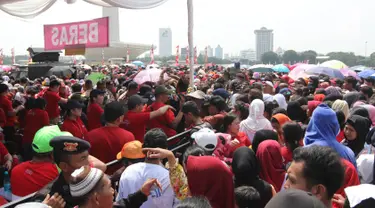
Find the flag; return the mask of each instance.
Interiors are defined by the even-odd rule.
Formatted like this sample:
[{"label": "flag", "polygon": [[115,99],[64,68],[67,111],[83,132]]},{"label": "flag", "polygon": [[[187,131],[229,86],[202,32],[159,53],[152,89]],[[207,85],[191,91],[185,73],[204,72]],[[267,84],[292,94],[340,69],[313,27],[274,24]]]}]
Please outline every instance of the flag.
[{"label": "flag", "polygon": [[129,63],[129,49],[127,49],[126,63]]},{"label": "flag", "polygon": [[187,45],[186,50],[187,51],[186,58],[186,65],[189,65],[189,48]]},{"label": "flag", "polygon": [[207,50],[207,46],[205,49],[205,64],[209,63],[208,62],[208,57]]},{"label": "flag", "polygon": [[0,65],[3,65],[3,50],[4,49],[0,48]]},{"label": "flag", "polygon": [[176,56],[175,63],[177,67],[179,64],[179,44],[176,48]]},{"label": "flag", "polygon": [[[32,57],[30,51],[28,54],[28,62],[31,63],[32,63]],[[32,46],[29,47],[32,48]]]},{"label": "flag", "polygon": [[13,47],[11,50],[12,60],[12,64],[13,64],[17,63],[15,61],[15,51]]},{"label": "flag", "polygon": [[197,49],[195,45],[194,50],[194,64],[198,64],[197,57]]},{"label": "flag", "polygon": [[104,65],[105,64],[105,60],[103,59],[105,59],[104,54],[104,49],[102,49],[102,63],[100,64]]},{"label": "flag", "polygon": [[154,49],[152,44],[151,48],[151,52],[150,55],[151,59],[150,64],[154,64]]}]

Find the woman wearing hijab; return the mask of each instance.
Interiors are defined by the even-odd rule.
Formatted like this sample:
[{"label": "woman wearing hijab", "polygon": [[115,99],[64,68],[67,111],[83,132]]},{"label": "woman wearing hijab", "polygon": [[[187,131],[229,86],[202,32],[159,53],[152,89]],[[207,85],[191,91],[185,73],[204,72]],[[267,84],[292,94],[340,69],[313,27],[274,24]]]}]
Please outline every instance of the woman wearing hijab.
[{"label": "woman wearing hijab", "polygon": [[359,100],[360,100],[360,96],[361,94],[357,92],[350,92],[346,94],[345,94],[343,98],[344,98],[344,99],[348,104],[349,107],[352,107],[353,104]]},{"label": "woman wearing hijab", "polygon": [[269,120],[267,120],[264,116],[264,112],[265,106],[263,101],[259,99],[256,99],[251,102],[251,104],[249,108],[249,115],[247,119],[240,122],[240,131],[246,133],[246,134],[252,143],[254,135],[258,130],[264,129],[268,129],[272,130],[272,126]]},{"label": "woman wearing hijab", "polygon": [[343,112],[345,116],[345,121],[349,116],[349,106],[347,102],[343,100],[336,100],[332,105],[332,109],[335,111],[341,111]]},{"label": "woman wearing hijab", "polygon": [[271,184],[275,189],[277,193],[281,190],[285,177],[286,172],[284,168],[282,155],[281,154],[281,147],[279,143],[271,140],[267,140],[260,144],[256,153],[256,157],[261,165],[260,179],[261,178]]},{"label": "woman wearing hijab", "polygon": [[350,111],[350,116],[353,115],[357,115],[361,116],[370,120],[369,111],[368,113],[367,109],[361,106],[355,106],[357,107],[353,107]]},{"label": "woman wearing hijab", "polygon": [[300,146],[304,146],[302,141],[303,137],[303,130],[300,125],[294,122],[292,122],[284,125],[283,124],[282,131],[284,138],[285,142],[285,146],[281,147],[281,153],[284,159],[284,164],[287,164],[293,161],[293,151]]},{"label": "woman wearing hijab", "polygon": [[324,94],[315,94],[314,97],[314,101],[318,101],[322,102],[324,100],[325,96]]},{"label": "woman wearing hijab", "polygon": [[287,108],[287,103],[284,95],[280,94],[276,94],[274,97],[274,99],[278,104],[280,108],[282,108],[286,110]]},{"label": "woman wearing hijab", "polygon": [[330,86],[326,88],[325,90],[327,97],[328,95],[341,96],[340,88],[334,87],[335,86]]},{"label": "woman wearing hijab", "polygon": [[363,105],[360,106],[364,107],[366,109],[367,109],[371,123],[371,126],[375,126],[375,106],[367,104]]},{"label": "woman wearing hijab", "polygon": [[340,128],[336,115],[336,113],[325,104],[320,104],[315,110],[307,127],[305,135],[304,142],[306,146],[313,145],[328,146],[332,148],[337,151],[337,152],[342,158],[346,159],[351,162],[355,167],[356,165],[355,157],[353,151],[349,148],[341,144],[336,140],[336,136],[339,132]]},{"label": "woman wearing hijab", "polygon": [[353,115],[348,118],[344,130],[345,138],[342,142],[345,146],[349,147],[354,153],[356,157],[357,157],[359,153],[363,150],[367,133],[369,132],[370,124],[368,119],[358,115]]},{"label": "woman wearing hijab", "polygon": [[323,102],[315,100],[313,101],[308,101],[308,115],[310,118],[313,112],[317,107],[317,106]]},{"label": "woman wearing hijab", "polygon": [[287,123],[291,121],[291,119],[287,116],[283,114],[277,114],[273,116],[272,115],[271,123],[273,127],[276,131],[278,134],[278,141],[280,144],[280,145],[284,146],[285,143],[284,138],[282,132],[282,126]]},{"label": "woman wearing hijab", "polygon": [[261,200],[261,207],[264,207],[269,201],[275,193],[276,193],[271,185],[259,177],[260,171],[260,166],[256,157],[255,153],[251,149],[244,147],[239,147],[235,152],[233,157],[232,166],[232,170],[234,175],[234,179],[235,187],[246,186],[251,186],[255,188],[259,192]]},{"label": "woman wearing hijab", "polygon": [[300,102],[296,101],[293,101],[288,103],[287,110],[288,117],[292,120],[298,122],[305,123],[307,119],[307,115],[305,111],[305,110],[302,109]]},{"label": "woman wearing hijab", "polygon": [[278,136],[276,132],[272,130],[260,130],[256,132],[254,136],[253,142],[251,147],[254,152],[256,153],[259,145],[264,141],[269,140],[279,141],[278,140]]},{"label": "woman wearing hijab", "polygon": [[211,156],[189,156],[187,160],[186,169],[189,187],[192,196],[203,196],[207,198],[213,208],[234,208],[235,204],[234,199],[234,188],[231,171],[229,169],[223,162],[216,158]]}]

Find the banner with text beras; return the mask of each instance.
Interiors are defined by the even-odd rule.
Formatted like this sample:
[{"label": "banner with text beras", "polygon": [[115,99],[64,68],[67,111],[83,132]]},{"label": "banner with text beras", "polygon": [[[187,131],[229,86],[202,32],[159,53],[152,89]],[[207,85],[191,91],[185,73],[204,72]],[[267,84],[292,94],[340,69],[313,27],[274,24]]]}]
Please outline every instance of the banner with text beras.
[{"label": "banner with text beras", "polygon": [[44,44],[45,50],[62,50],[68,47],[73,49],[75,45],[82,47],[83,44],[86,48],[109,47],[109,17],[104,17],[102,18],[80,22],[69,23],[49,25],[44,25]]}]

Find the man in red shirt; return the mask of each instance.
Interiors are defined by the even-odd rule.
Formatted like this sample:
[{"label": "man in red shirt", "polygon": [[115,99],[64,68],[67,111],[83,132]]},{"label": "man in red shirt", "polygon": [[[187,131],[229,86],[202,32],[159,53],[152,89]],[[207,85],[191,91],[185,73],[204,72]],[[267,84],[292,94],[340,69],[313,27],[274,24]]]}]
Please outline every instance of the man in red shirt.
[{"label": "man in red shirt", "polygon": [[78,138],[83,139],[85,134],[88,132],[84,124],[81,119],[82,109],[85,106],[79,102],[80,101],[69,99],[66,106],[67,110],[67,115],[65,118],[61,128],[64,131],[70,132],[73,136]]},{"label": "man in red shirt", "polygon": [[11,175],[11,184],[13,196],[13,201],[20,197],[22,197],[37,191],[41,189],[50,182],[57,178],[58,174],[58,170],[56,164],[54,163],[52,154],[53,150],[49,143],[54,137],[58,136],[67,135],[71,135],[66,132],[61,132],[58,126],[54,125],[55,126],[47,126],[42,128],[36,132],[32,145],[33,153],[33,157],[31,161],[24,162],[18,165],[12,170]]},{"label": "man in red shirt", "polygon": [[0,86],[0,107],[4,112],[6,117],[6,121],[5,125],[3,129],[4,130],[3,132],[6,140],[11,141],[12,141],[15,133],[15,129],[14,127],[16,119],[16,115],[20,110],[25,109],[23,105],[18,106],[16,109],[13,109],[11,100],[10,100],[8,96],[9,92],[9,88],[8,85],[1,83]]},{"label": "man in red shirt", "polygon": [[24,161],[31,160],[32,156],[32,149],[31,144],[35,135],[36,132],[43,127],[49,125],[49,120],[48,113],[44,110],[46,105],[46,103],[44,99],[40,98],[35,99],[33,98],[29,98],[28,102],[31,102],[31,108],[26,114],[25,119],[25,123],[28,125],[25,125],[24,130],[22,141],[23,149],[23,157]]},{"label": "man in red shirt", "polygon": [[46,108],[47,113],[48,113],[51,124],[57,124],[59,120],[60,114],[60,109],[58,104],[59,102],[66,103],[67,101],[67,99],[60,97],[59,93],[59,89],[61,85],[59,81],[57,80],[52,80],[50,83],[49,88],[44,94],[44,96],[43,96],[47,103]]},{"label": "man in red shirt", "polygon": [[[165,134],[169,137],[176,135],[176,133],[175,129],[181,120],[183,116],[183,112],[182,114],[181,110],[175,118],[173,111],[169,109],[168,110],[163,116],[160,116],[150,121],[149,125],[150,129],[155,128],[161,128],[165,133]],[[169,92],[164,85],[160,85],[156,87],[155,92],[155,102],[150,105],[147,109],[147,112],[150,112],[155,111],[164,106],[165,106],[165,104],[169,99]],[[180,104],[184,104],[182,99]]]},{"label": "man in red shirt", "polygon": [[101,106],[103,104],[105,91],[97,90],[99,89],[95,89],[90,92],[90,102],[87,109],[88,129],[89,131],[102,127],[101,118],[101,117],[104,112],[104,111]]},{"label": "man in red shirt", "polygon": [[[123,106],[119,101],[114,101],[107,104],[104,109],[104,117],[106,124],[104,127],[98,128],[91,131],[86,134],[85,138],[91,145],[90,154],[102,161],[102,162],[107,163],[111,161],[116,160],[116,156],[118,152],[120,152],[124,144],[130,141],[134,141],[134,135],[128,131],[121,128],[119,126],[123,120],[124,115],[125,111]],[[107,173],[110,174],[114,173],[117,169],[121,168],[121,164],[117,165],[119,166],[109,167]]]},{"label": "man in red shirt", "polygon": [[165,105],[157,110],[150,112],[143,112],[143,108],[145,103],[147,103],[148,100],[141,97],[141,96],[137,95],[134,95],[130,96],[127,103],[129,111],[125,114],[123,122],[121,125],[121,127],[129,131],[134,135],[135,139],[143,143],[145,132],[146,134],[146,126],[149,121],[160,116],[165,114],[168,110],[169,109],[175,109],[171,106],[167,105]]}]

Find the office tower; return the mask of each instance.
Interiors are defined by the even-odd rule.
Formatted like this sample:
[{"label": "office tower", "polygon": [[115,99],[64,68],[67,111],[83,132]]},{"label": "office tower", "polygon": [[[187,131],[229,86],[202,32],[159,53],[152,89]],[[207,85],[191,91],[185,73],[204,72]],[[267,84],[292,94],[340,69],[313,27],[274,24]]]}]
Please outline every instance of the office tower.
[{"label": "office tower", "polygon": [[215,49],[215,57],[219,59],[223,59],[223,49],[219,44]]},{"label": "office tower", "polygon": [[262,29],[256,30],[254,32],[256,36],[256,58],[259,62],[261,60],[261,56],[266,52],[273,51],[273,31],[272,29],[268,29],[264,27],[260,28]]}]

